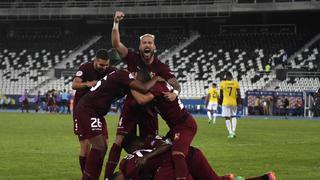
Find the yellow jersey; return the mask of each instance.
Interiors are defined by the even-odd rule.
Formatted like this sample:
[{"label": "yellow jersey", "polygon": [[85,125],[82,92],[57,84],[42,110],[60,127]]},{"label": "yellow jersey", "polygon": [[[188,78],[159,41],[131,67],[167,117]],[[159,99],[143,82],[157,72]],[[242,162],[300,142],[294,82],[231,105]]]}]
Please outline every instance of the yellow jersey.
[{"label": "yellow jersey", "polygon": [[218,102],[219,94],[218,90],[215,88],[211,88],[208,90],[209,100],[208,102],[211,103],[217,103]]},{"label": "yellow jersey", "polygon": [[222,90],[223,94],[223,100],[222,105],[227,106],[237,106],[237,89],[240,89],[240,86],[238,82],[233,80],[225,80],[220,83],[220,89]]}]

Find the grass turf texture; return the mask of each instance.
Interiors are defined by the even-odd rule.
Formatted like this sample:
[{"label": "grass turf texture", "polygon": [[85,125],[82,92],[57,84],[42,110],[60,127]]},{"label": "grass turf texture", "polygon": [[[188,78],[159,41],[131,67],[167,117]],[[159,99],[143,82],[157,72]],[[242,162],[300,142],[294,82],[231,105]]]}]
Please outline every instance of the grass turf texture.
[{"label": "grass turf texture", "polygon": [[[198,127],[198,131],[192,145],[201,149],[217,173],[222,175],[231,172],[237,175],[241,175],[246,177],[258,175],[271,170],[276,171],[277,179],[284,180],[289,180],[318,179],[320,175],[320,137],[319,133],[320,125],[320,121],[306,120],[265,120],[259,119],[243,118],[238,121],[237,134],[237,138],[233,139],[228,139],[224,120],[218,118],[216,125],[208,125],[206,118],[197,118]],[[76,180],[80,179],[80,173],[78,159],[79,147],[77,137],[73,135],[71,115],[42,114],[2,113],[0,115],[0,180],[33,180],[37,179],[50,180]],[[114,139],[118,116],[116,115],[106,117],[109,131],[109,147],[111,147]],[[159,133],[164,134],[168,129],[161,119],[160,124],[161,129]],[[102,172],[100,180],[104,176]]]}]

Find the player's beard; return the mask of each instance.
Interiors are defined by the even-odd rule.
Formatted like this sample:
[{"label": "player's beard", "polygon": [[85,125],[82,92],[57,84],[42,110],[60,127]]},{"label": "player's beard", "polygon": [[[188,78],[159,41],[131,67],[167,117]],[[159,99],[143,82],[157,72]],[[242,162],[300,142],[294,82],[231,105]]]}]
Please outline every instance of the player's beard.
[{"label": "player's beard", "polygon": [[99,68],[98,71],[98,72],[102,74],[106,71],[102,68]]},{"label": "player's beard", "polygon": [[102,74],[106,71],[102,68],[99,68],[98,65],[95,64],[94,66],[96,67],[94,67],[96,71],[97,71],[101,74]]},{"label": "player's beard", "polygon": [[151,60],[154,55],[154,52],[156,51],[149,49],[151,48],[145,48],[144,50],[140,51],[141,54],[145,61],[147,61],[147,62]]}]

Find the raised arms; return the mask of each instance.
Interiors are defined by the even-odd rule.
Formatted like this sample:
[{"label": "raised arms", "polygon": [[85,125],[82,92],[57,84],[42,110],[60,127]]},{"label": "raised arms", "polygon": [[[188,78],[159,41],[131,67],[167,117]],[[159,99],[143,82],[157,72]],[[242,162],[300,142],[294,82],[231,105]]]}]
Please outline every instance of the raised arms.
[{"label": "raised arms", "polygon": [[128,49],[125,45],[121,43],[120,39],[119,26],[120,21],[123,19],[124,15],[124,13],[120,11],[116,11],[114,18],[114,22],[111,35],[112,45],[117,51],[119,54],[121,58],[122,58],[126,57],[128,53]]}]

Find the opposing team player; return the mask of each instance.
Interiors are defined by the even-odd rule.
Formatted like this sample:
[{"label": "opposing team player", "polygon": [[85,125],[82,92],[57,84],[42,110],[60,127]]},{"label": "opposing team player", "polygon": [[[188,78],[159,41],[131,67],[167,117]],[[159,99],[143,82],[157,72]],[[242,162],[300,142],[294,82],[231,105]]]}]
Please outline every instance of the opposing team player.
[{"label": "opposing team player", "polygon": [[208,121],[209,125],[212,121],[212,124],[215,124],[216,122],[216,116],[218,105],[219,93],[217,89],[217,85],[216,83],[212,83],[212,88],[209,89],[205,100],[207,108]]},{"label": "opposing team player", "polygon": [[[236,131],[237,120],[236,116],[237,112],[237,106],[240,101],[241,97],[240,96],[240,87],[238,82],[234,80],[233,80],[231,72],[227,71],[224,75],[224,79],[220,84],[220,104],[222,101],[222,117],[225,117],[226,121],[226,126],[229,133],[228,138],[232,138],[236,137],[235,131]],[[229,122],[231,118],[232,122]]]}]

